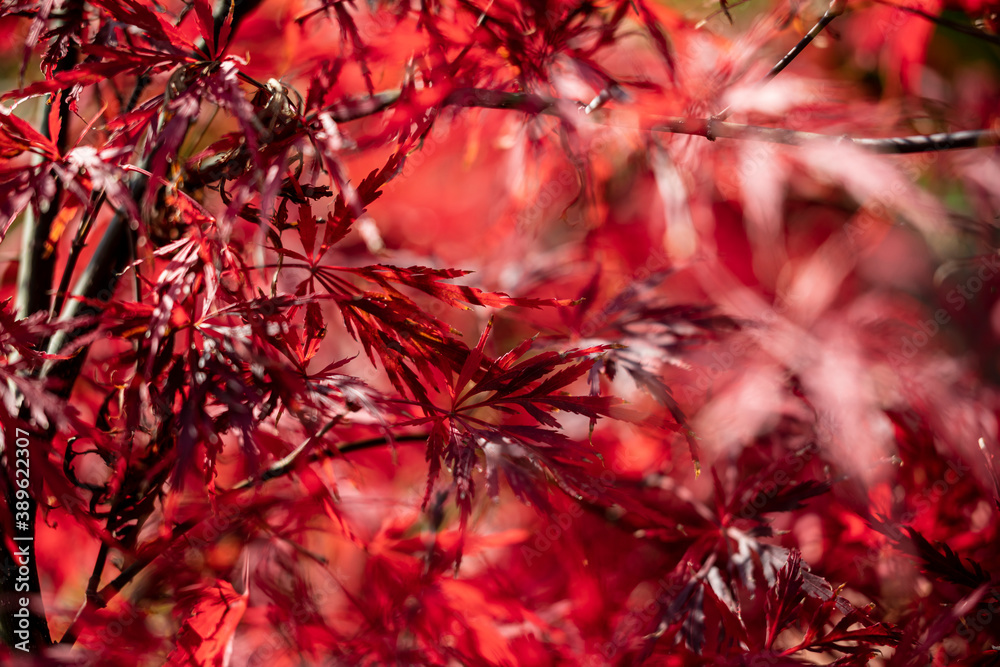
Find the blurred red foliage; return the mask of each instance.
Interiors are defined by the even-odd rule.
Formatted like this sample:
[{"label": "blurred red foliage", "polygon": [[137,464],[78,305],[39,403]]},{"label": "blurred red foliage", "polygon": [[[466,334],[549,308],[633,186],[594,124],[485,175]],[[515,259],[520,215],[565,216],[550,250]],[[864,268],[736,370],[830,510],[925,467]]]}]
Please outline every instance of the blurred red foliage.
[{"label": "blurred red foliage", "polygon": [[264,1],[260,0],[11,0],[0,7],[0,104],[0,311],[3,527],[2,664],[131,665],[983,665],[1000,663],[1000,480],[998,472],[1000,133],[1000,67],[996,4],[869,0],[703,4],[642,0]]}]

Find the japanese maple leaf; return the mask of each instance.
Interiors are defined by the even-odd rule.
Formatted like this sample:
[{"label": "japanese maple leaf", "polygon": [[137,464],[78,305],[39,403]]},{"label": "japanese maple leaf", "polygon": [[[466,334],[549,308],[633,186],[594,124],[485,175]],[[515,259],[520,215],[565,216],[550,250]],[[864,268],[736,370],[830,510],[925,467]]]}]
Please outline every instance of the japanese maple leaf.
[{"label": "japanese maple leaf", "polygon": [[220,580],[190,592],[194,601],[177,637],[177,646],[168,656],[166,664],[172,667],[228,667],[230,659],[235,632],[247,607],[249,590],[239,594],[229,582]]},{"label": "japanese maple leaf", "polygon": [[424,504],[428,502],[443,462],[451,470],[461,515],[461,529],[464,533],[471,510],[474,491],[473,473],[480,453],[485,453],[490,494],[495,498],[498,491],[498,470],[503,469],[515,492],[524,499],[543,500],[543,495],[523,493],[528,478],[553,478],[559,487],[574,498],[580,498],[579,484],[585,477],[583,465],[598,457],[560,431],[561,425],[552,413],[562,411],[590,418],[591,428],[599,417],[609,417],[641,425],[677,428],[677,424],[631,410],[619,399],[607,396],[571,395],[566,390],[585,375],[609,346],[599,346],[562,352],[546,351],[524,359],[535,339],[528,339],[497,359],[490,359],[483,350],[493,328],[492,319],[485,328],[476,347],[469,351],[457,375],[440,368],[447,381],[442,393],[445,405],[413,402],[424,410],[427,416],[414,419],[409,425],[430,424],[427,453],[430,468]]}]

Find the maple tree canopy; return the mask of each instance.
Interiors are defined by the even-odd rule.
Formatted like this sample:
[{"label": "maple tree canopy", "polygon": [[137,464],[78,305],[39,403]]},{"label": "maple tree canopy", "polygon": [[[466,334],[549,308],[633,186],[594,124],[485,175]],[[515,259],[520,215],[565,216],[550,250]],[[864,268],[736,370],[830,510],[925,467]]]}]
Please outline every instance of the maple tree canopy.
[{"label": "maple tree canopy", "polygon": [[664,0],[5,0],[0,6],[0,502],[0,662],[6,664],[195,667],[325,665],[541,666],[546,665],[996,665],[1000,648],[1000,479],[997,466],[1000,371],[1000,68],[999,5],[985,0],[746,0],[698,3]]}]

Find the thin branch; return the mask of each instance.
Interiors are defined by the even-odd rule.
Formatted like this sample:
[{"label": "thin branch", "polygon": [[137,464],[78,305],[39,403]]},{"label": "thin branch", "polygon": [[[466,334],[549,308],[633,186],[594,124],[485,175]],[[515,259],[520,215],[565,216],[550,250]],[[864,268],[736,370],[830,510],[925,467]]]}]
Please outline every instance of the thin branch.
[{"label": "thin branch", "polygon": [[88,581],[86,592],[87,600],[96,596],[109,551],[108,543],[102,540],[92,573]]},{"label": "thin branch", "polygon": [[[817,22],[799,41],[761,80],[760,85],[765,85],[772,80],[788,66],[835,18],[843,14],[846,9],[846,0],[832,0],[827,10]],[[727,107],[713,117],[718,120],[724,120],[730,116],[732,112],[731,107]]]},{"label": "thin branch", "polygon": [[993,130],[970,130],[928,135],[918,135],[906,137],[876,138],[854,138],[850,140],[853,144],[877,153],[890,154],[904,154],[984,147],[997,145],[1000,141],[1000,132]]},{"label": "thin branch", "polygon": [[[121,274],[127,266],[131,256],[131,250],[127,242],[128,237],[126,220],[127,214],[119,210],[111,219],[98,246],[77,282],[72,294],[75,298],[68,301],[59,321],[68,321],[80,316],[85,306],[82,298],[110,301],[115,291]],[[68,397],[87,355],[87,349],[82,349],[71,358],[55,362],[49,361],[42,367],[40,378],[57,378],[62,382],[53,388],[54,393],[62,397]],[[68,332],[64,329],[56,333],[49,342],[48,353],[56,354],[66,342],[81,336],[92,328],[88,326]],[[131,185],[132,196],[138,198],[144,189],[143,184],[136,178]]]},{"label": "thin branch", "polygon": [[355,103],[349,108],[336,108],[331,111],[331,118],[338,123],[344,123],[363,118],[384,110],[399,100],[401,96],[401,89],[392,89],[371,95]]},{"label": "thin branch", "polygon": [[1000,144],[1000,132],[993,130],[973,130],[901,137],[871,138],[826,135],[817,133],[723,122],[712,118],[704,119],[668,118],[654,127],[652,131],[701,136],[713,141],[718,138],[759,141],[797,146],[821,141],[851,144],[879,154],[906,154],[986,147]]},{"label": "thin branch", "polygon": [[696,30],[702,28],[711,20],[720,15],[725,15],[732,25],[732,17],[729,11],[751,1],[749,0],[738,0],[737,2],[731,3],[726,3],[725,6],[712,12],[707,16],[698,22],[694,27]]},{"label": "thin branch", "polygon": [[[720,138],[760,141],[791,145],[799,145],[820,141],[833,141],[852,144],[878,154],[906,154],[986,147],[1000,144],[1000,132],[991,129],[971,130],[899,137],[873,138],[828,135],[817,133],[724,122],[719,118],[696,118],[668,117],[653,127],[652,131],[700,136],[713,140]],[[583,110],[585,106],[576,101],[550,98],[530,93],[519,93],[473,88],[463,88],[450,92],[442,102],[442,106],[453,106],[515,110],[534,115],[538,114],[560,116],[568,109]],[[379,92],[371,99],[378,100],[378,110],[373,104],[370,114],[390,105],[399,98],[399,90]],[[369,113],[343,113],[334,119],[340,122],[357,119]]]},{"label": "thin branch", "polygon": [[[475,88],[462,88],[451,92],[443,101],[443,106],[453,105],[458,106],[515,110],[534,115],[539,114],[557,115],[559,105],[568,102],[529,93],[517,93]],[[577,102],[570,102],[574,108],[583,108],[581,104]]]},{"label": "thin branch", "polygon": [[232,487],[229,491],[236,491],[258,485],[268,480],[287,474],[296,468],[304,451],[316,441],[320,440],[336,425],[341,422],[343,416],[339,415],[333,419],[329,420],[318,432],[309,436],[291,452],[269,468],[257,475],[246,478]]},{"label": "thin branch", "polygon": [[[297,467],[302,454],[313,441],[323,437],[337,421],[332,420],[314,436],[310,436],[288,455],[261,473],[242,480],[226,491],[237,491],[261,485],[265,482],[292,473]],[[321,447],[310,452],[306,457],[306,462],[312,463],[336,456],[352,453],[393,443],[418,442],[426,441],[429,435],[424,434],[410,434],[394,437],[390,440],[387,436],[382,436],[346,443],[338,447]]]},{"label": "thin branch", "polygon": [[832,0],[830,6],[809,32],[804,35],[799,41],[770,71],[763,79],[761,83],[767,83],[778,75],[837,17],[843,14],[846,8],[846,0]]},{"label": "thin branch", "polygon": [[[546,114],[553,115],[557,113],[557,107],[562,101],[529,93],[519,93],[476,88],[458,88],[449,93],[442,102],[442,106],[455,106],[485,108],[518,110],[529,114]],[[331,118],[338,123],[345,123],[367,117],[384,110],[399,101],[402,94],[400,89],[388,89],[347,104],[342,103],[329,110]],[[572,102],[573,108],[583,108],[581,104]],[[306,123],[311,119],[307,118]]]},{"label": "thin branch", "polygon": [[[367,439],[348,443],[338,447],[334,450],[327,449],[320,452],[316,452],[312,460],[317,460],[338,454],[348,454],[389,444],[389,440],[384,437],[375,437]],[[394,437],[392,443],[401,443],[422,442],[427,440],[429,435],[425,433],[418,433]]]},{"label": "thin branch", "polygon": [[[209,517],[205,516],[186,521],[175,526],[167,546],[157,549],[149,548],[110,582],[98,591],[88,583],[88,598],[59,642],[60,645],[73,646],[77,641],[80,627],[89,613],[105,607],[115,597],[139,574],[160,556],[165,554],[176,542]],[[263,475],[246,479],[227,490],[220,490],[220,495],[243,490],[262,484],[266,481],[285,475],[294,470],[297,457],[311,441],[321,436],[338,421],[332,419],[324,429],[304,441],[293,453],[271,468]],[[314,462],[340,454],[346,454],[389,444],[389,438],[382,436],[347,443],[337,448],[324,448],[311,452],[306,459],[310,462]],[[408,434],[393,438],[391,442],[417,442],[426,441],[428,434]],[[92,575],[90,584],[95,581]]]},{"label": "thin branch", "polygon": [[55,293],[52,307],[50,311],[50,317],[55,317],[61,312],[70,286],[71,279],[80,256],[86,246],[86,239],[106,199],[106,192],[102,190],[94,202],[91,209],[82,220],[72,243],[60,283]]},{"label": "thin branch", "polygon": [[897,4],[888,0],[874,0],[876,3],[902,11],[922,18],[941,26],[974,38],[980,39],[989,43],[1000,46],[1000,36],[994,35],[978,29],[945,18],[940,16],[936,16],[917,8]]},{"label": "thin branch", "polygon": [[[90,613],[104,607],[147,566],[167,551],[168,547],[161,549],[147,549],[145,553],[124,569],[116,578],[92,595],[88,594],[86,601],[77,614],[75,618],[58,643],[62,645],[73,646],[77,641],[81,625]],[[175,526],[169,542],[173,543],[209,516],[203,516],[197,519],[191,519]]]}]

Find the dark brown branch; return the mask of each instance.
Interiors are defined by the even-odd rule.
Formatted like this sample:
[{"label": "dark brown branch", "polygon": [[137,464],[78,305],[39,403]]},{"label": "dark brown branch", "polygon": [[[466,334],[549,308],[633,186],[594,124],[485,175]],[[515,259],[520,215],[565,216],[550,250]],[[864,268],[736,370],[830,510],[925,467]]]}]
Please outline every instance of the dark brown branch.
[{"label": "dark brown branch", "polygon": [[[19,315],[24,318],[40,310],[48,311],[57,255],[49,239],[53,224],[61,209],[60,204],[64,190],[61,180],[56,180],[52,196],[38,201],[38,215],[30,207],[24,218],[23,242],[18,270],[18,288],[17,301]],[[54,143],[60,152],[64,154],[69,145],[69,129],[72,118],[68,97],[65,90],[59,97],[59,129]],[[77,62],[77,48],[71,45],[64,57],[56,64],[55,72],[61,72],[71,70]],[[52,130],[49,120],[48,106],[43,108],[43,119],[39,128],[42,135],[52,140]]]},{"label": "dark brown branch", "polygon": [[106,193],[102,190],[93,202],[91,210],[85,215],[75,236],[69,252],[61,280],[54,296],[53,304],[50,313],[50,317],[56,317],[62,310],[69,288],[71,279],[80,256],[86,246],[86,240],[101,209],[106,199]]},{"label": "dark brown branch", "polygon": [[[77,297],[109,301],[115,292],[120,275],[127,265],[132,254],[125,211],[118,211],[109,223],[98,246],[77,282],[72,294]],[[69,359],[48,363],[43,367],[40,377],[56,379],[58,383],[50,387],[54,393],[63,398],[68,398],[87,354],[86,347]],[[65,343],[87,333],[93,326],[86,326],[69,332],[61,331],[55,335],[49,343],[48,352],[56,355]],[[70,299],[60,317],[61,321],[69,321],[84,314],[87,307],[80,299]],[[130,189],[134,198],[138,198],[144,190],[145,182],[135,179]]]},{"label": "dark brown branch", "polygon": [[[713,140],[720,138],[759,141],[791,145],[799,145],[820,141],[845,142],[879,154],[905,154],[986,147],[1000,144],[1000,132],[984,129],[899,137],[871,138],[828,135],[817,133],[724,122],[718,118],[693,118],[671,117],[662,120],[652,131],[700,136]],[[456,106],[514,110],[534,115],[559,115],[570,109],[584,109],[583,105],[574,101],[548,98],[530,93],[518,93],[470,88],[456,89],[444,99],[443,106]],[[361,109],[354,108],[334,116],[337,122],[356,120],[384,109],[399,99],[399,90],[391,90],[376,94],[372,99],[372,104]]]},{"label": "dark brown branch", "polygon": [[[57,179],[51,196],[38,202],[37,216],[32,206],[24,217],[23,240],[18,269],[16,302],[18,314],[24,318],[41,310],[48,312],[50,295],[53,286],[57,256],[50,235],[59,212],[64,190],[62,183]],[[33,599],[28,620],[28,640],[33,651],[52,644],[42,599],[36,554],[33,548],[24,566],[27,570],[27,590],[19,590]],[[9,607],[13,604],[15,594],[14,557],[5,544],[0,551],[1,568],[0,577],[0,610],[3,614],[0,624],[0,635],[6,643],[13,645],[13,629],[7,625],[12,617]],[[64,154],[71,143],[69,133],[72,116],[67,92],[63,91],[59,98],[59,128],[54,142],[58,151]],[[65,53],[54,66],[55,73],[67,71],[77,65],[78,49],[71,41]],[[33,494],[29,494],[27,512],[30,518],[29,540],[17,545],[33,547],[37,517],[37,503]],[[43,119],[40,125],[41,134],[50,139],[54,138],[47,107],[43,107]],[[83,3],[78,0],[64,8],[69,12],[82,12]],[[10,507],[14,507],[14,487],[9,485],[5,499]],[[26,422],[29,418],[29,406],[21,402],[20,417]],[[42,437],[33,432],[31,437]],[[11,458],[8,465],[14,466]]]},{"label": "dark brown branch", "polygon": [[[367,439],[348,443],[336,448],[335,450],[327,449],[317,453],[311,460],[313,461],[317,460],[338,454],[344,455],[382,446],[390,443],[388,439],[384,437],[374,437]],[[407,443],[422,442],[426,441],[429,436],[425,433],[404,435],[393,438],[393,443]]]},{"label": "dark brown branch", "polygon": [[[442,102],[442,106],[455,106],[515,110],[530,114],[557,114],[559,104],[572,105],[572,108],[584,108],[581,104],[544,97],[529,93],[520,93],[474,88],[459,88],[448,94]],[[370,116],[384,110],[399,101],[401,94],[400,89],[391,89],[357,100],[350,100],[329,110],[332,119],[338,123],[345,123]]]},{"label": "dark brown branch", "polygon": [[[233,486],[227,491],[237,491],[260,485],[267,481],[289,474],[298,467],[302,452],[315,440],[321,438],[336,422],[331,421],[314,436],[309,437],[291,453],[258,475],[246,478]],[[428,434],[410,434],[394,437],[391,441],[386,435],[348,443],[337,447],[320,447],[310,452],[306,457],[306,462],[313,463],[339,455],[343,455],[395,443],[418,442],[426,441]]]},{"label": "dark brown branch", "polygon": [[[93,575],[88,586],[87,600],[58,644],[73,646],[78,639],[79,627],[90,613],[104,607],[115,597],[142,571],[184,536],[208,517],[197,519],[192,519],[175,526],[168,545],[161,549],[148,549],[104,587],[97,590]],[[325,434],[330,429],[326,427],[298,447],[291,455],[268,470],[266,474],[244,480],[226,491],[219,491],[223,495],[258,486],[268,480],[288,474],[296,468],[297,458],[294,454],[300,453],[309,442]],[[338,448],[325,447],[312,452],[307,457],[308,462],[315,462],[340,454],[352,453],[390,444],[389,437],[381,436],[344,444]],[[393,438],[391,442],[419,442],[426,441],[428,434],[408,434]],[[339,420],[332,420],[327,427],[331,427]]]},{"label": "dark brown branch", "polygon": [[832,0],[828,9],[812,28],[799,41],[770,71],[763,79],[761,83],[767,83],[778,75],[837,17],[843,14],[846,8],[846,0]]},{"label": "dark brown branch", "polygon": [[821,141],[851,144],[879,154],[905,154],[985,147],[1000,144],[1000,133],[994,130],[974,130],[900,137],[874,138],[861,138],[846,136],[836,136],[785,129],[731,123],[710,119],[670,118],[653,127],[653,131],[700,136],[713,140],[720,138],[751,140],[790,145],[799,145]]},{"label": "dark brown branch", "polygon": [[853,144],[877,153],[890,154],[904,154],[984,147],[1000,144],[1000,133],[994,130],[972,130],[903,137],[877,138],[854,138],[850,140]]},{"label": "dark brown branch", "polygon": [[[81,625],[89,614],[99,609],[106,607],[109,602],[143,570],[157,558],[165,553],[169,547],[161,549],[147,549],[143,555],[121,571],[117,577],[95,593],[88,592],[87,600],[78,612],[73,622],[59,641],[59,645],[73,646],[77,641]],[[170,542],[173,543],[203,521],[209,517],[205,516],[196,520],[192,519],[174,527]]]},{"label": "dark brown branch", "polygon": [[749,0],[738,0],[737,2],[727,3],[722,7],[712,12],[707,16],[699,21],[695,26],[695,29],[700,29],[711,20],[720,15],[725,15],[732,25],[731,10],[751,1]]},{"label": "dark brown branch", "polygon": [[338,123],[344,123],[363,118],[384,110],[399,100],[401,92],[398,88],[377,93],[354,103],[349,107],[334,108],[331,113],[333,120]]},{"label": "dark brown branch", "polygon": [[978,29],[945,18],[940,16],[936,16],[920,9],[897,4],[888,0],[874,0],[876,3],[902,11],[925,19],[938,25],[974,38],[982,40],[992,44],[1000,46],[1000,36],[994,35]]},{"label": "dark brown branch", "polygon": [[[112,298],[120,277],[133,254],[132,234],[127,221],[127,213],[119,209],[110,221],[98,246],[73,290],[73,296],[107,302]],[[90,348],[86,346],[70,359],[47,365],[42,369],[41,376],[56,379],[57,383],[52,387],[57,396],[67,397],[70,393]],[[216,41],[227,18],[231,14],[231,31],[235,31],[243,19],[260,4],[260,0],[220,0],[214,14]],[[88,332],[89,328],[59,333],[48,343],[47,350],[51,353],[57,353],[67,340],[71,340]],[[73,299],[67,303],[59,318],[64,321],[78,317],[85,308],[79,299]],[[135,176],[130,183],[130,193],[134,201],[140,201],[147,188],[146,178]],[[141,76],[136,87],[145,87],[149,79]],[[144,171],[149,165],[144,163],[141,167]],[[155,149],[148,154],[155,155]],[[138,97],[133,93],[133,101]]]},{"label": "dark brown branch", "polygon": [[86,597],[88,600],[96,597],[104,567],[106,562],[109,551],[109,544],[102,540],[99,550],[86,590]]},{"label": "dark brown branch", "polygon": [[[761,81],[761,85],[766,84],[772,80],[790,64],[834,19],[844,13],[846,6],[846,0],[832,0],[827,10],[817,22],[796,44],[764,77]],[[718,120],[724,120],[731,115],[731,107],[728,107],[714,116]]]},{"label": "dark brown branch", "polygon": [[[870,138],[828,135],[817,133],[724,122],[717,118],[692,118],[670,117],[653,127],[653,131],[700,136],[713,140],[720,138],[760,141],[792,145],[799,145],[820,141],[848,143],[879,154],[903,154],[986,147],[1000,144],[1000,132],[988,129],[898,137]],[[512,93],[475,89],[460,89],[448,95],[443,103],[447,105],[519,110],[526,113],[558,115],[562,109],[583,107],[579,103],[548,98],[528,93]]]},{"label": "dark brown branch", "polygon": [[[528,93],[516,93],[474,88],[463,88],[452,91],[445,99],[443,105],[515,110],[530,114],[550,114],[555,113],[559,104],[563,101]],[[572,107],[581,108],[579,103],[573,102]]]}]

